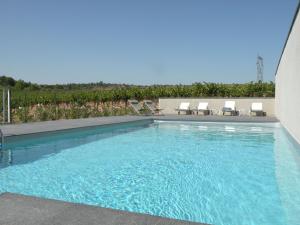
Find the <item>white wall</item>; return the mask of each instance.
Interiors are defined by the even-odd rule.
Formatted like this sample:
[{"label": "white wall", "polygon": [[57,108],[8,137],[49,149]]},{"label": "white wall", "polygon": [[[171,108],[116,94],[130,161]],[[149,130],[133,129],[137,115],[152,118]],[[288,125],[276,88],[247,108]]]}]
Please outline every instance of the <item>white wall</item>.
[{"label": "white wall", "polygon": [[230,100],[232,100],[236,102],[236,106],[237,110],[242,110],[241,114],[249,114],[250,107],[253,102],[262,102],[263,104],[263,109],[267,114],[267,116],[274,116],[275,114],[275,108],[274,106],[275,102],[274,98],[160,98],[159,101],[159,108],[163,109],[162,112],[164,114],[177,114],[176,108],[178,108],[180,103],[183,102],[190,102],[190,109],[194,109],[198,106],[199,102],[208,102],[208,105],[209,109],[214,110],[221,110],[224,106],[225,101]]},{"label": "white wall", "polygon": [[276,86],[275,109],[276,117],[280,120],[281,124],[285,127],[294,138],[300,143],[300,16],[298,10],[298,14],[295,18],[294,24],[291,31],[280,61],[276,75],[276,80],[275,78]]}]

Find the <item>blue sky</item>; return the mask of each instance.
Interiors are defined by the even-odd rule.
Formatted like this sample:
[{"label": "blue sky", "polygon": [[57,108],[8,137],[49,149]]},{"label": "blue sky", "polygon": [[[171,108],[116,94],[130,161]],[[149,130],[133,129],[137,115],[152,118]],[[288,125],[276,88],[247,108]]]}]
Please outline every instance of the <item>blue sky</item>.
[{"label": "blue sky", "polygon": [[116,83],[149,84],[189,84],[202,81],[213,82],[247,82],[256,79],[256,58],[258,53],[264,57],[265,69],[265,80],[274,80],[274,74],[296,7],[298,0],[144,0],[109,0],[105,1],[95,0],[53,0],[49,1],[35,0],[0,0],[0,75],[7,75],[28,81],[40,83],[73,83],[102,81]]}]

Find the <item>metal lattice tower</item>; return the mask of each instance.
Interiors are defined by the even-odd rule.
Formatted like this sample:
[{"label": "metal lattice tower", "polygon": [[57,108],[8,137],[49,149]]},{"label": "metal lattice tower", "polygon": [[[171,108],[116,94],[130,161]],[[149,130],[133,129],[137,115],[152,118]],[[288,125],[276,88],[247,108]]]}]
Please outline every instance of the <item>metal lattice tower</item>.
[{"label": "metal lattice tower", "polygon": [[262,81],[263,81],[263,76],[264,68],[263,59],[262,57],[258,55],[257,60],[257,64],[256,62],[257,66],[257,82]]}]

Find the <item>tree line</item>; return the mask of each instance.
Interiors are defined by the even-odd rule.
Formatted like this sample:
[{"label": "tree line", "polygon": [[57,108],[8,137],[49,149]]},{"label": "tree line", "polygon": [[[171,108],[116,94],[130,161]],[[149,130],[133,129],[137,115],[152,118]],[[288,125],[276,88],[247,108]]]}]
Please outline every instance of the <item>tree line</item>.
[{"label": "tree line", "polygon": [[155,85],[147,86],[108,84],[102,82],[86,84],[47,85],[41,85],[14,79],[10,77],[1,76],[0,79],[0,85],[3,87],[10,87],[12,93],[11,102],[12,108],[23,106],[29,106],[39,104],[58,104],[62,103],[83,105],[89,102],[109,102],[126,101],[130,99],[138,99],[136,100],[150,99],[154,100],[160,97],[223,97],[227,98],[232,97],[275,97],[275,84],[272,82],[252,82],[241,84],[210,83],[204,82],[196,83],[189,85]]}]

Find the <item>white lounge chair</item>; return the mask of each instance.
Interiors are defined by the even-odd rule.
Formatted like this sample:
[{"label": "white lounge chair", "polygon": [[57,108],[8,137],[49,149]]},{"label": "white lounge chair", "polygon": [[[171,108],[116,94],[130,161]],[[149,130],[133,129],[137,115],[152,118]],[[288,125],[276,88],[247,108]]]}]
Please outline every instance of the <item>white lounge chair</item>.
[{"label": "white lounge chair", "polygon": [[257,117],[258,115],[262,116],[264,115],[263,106],[264,105],[260,102],[255,102],[257,103],[253,103],[251,104],[250,113],[252,116],[253,112]]},{"label": "white lounge chair", "polygon": [[195,110],[198,116],[199,112],[203,113],[203,115],[208,115],[210,114],[210,110],[208,108],[208,102],[199,102],[199,104],[197,108]]},{"label": "white lounge chair", "polygon": [[178,115],[179,115],[181,111],[186,112],[186,114],[190,114],[191,112],[190,107],[190,103],[188,102],[182,102],[177,109],[174,110],[178,111]]},{"label": "white lounge chair", "polygon": [[225,104],[222,110],[224,116],[226,113],[230,113],[230,115],[237,115],[237,109],[236,111],[235,101],[225,101]]}]

